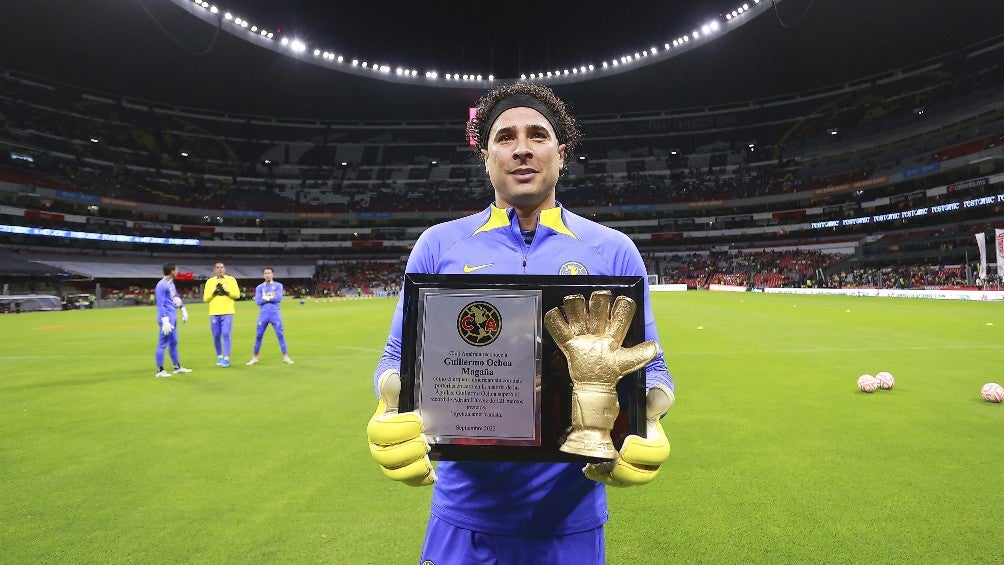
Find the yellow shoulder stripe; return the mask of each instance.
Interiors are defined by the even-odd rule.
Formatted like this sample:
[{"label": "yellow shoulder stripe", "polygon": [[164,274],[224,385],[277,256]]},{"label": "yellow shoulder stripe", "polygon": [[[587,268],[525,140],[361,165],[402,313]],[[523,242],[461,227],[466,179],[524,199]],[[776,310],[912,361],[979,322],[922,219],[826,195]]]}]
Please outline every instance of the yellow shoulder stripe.
[{"label": "yellow shoulder stripe", "polygon": [[484,231],[488,231],[502,227],[507,227],[511,224],[506,209],[497,207],[493,204],[491,208],[490,216],[486,223],[477,229],[472,236]]},{"label": "yellow shoulder stripe", "polygon": [[576,235],[564,224],[561,212],[561,206],[542,210],[540,216],[539,223],[555,231],[569,236],[578,239]]}]

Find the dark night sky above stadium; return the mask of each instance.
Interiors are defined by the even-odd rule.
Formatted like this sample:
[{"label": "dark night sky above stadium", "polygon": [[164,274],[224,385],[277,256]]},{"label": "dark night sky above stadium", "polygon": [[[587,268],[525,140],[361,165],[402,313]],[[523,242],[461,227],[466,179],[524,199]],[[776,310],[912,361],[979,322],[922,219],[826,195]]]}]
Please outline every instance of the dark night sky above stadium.
[{"label": "dark night sky above stadium", "polygon": [[[639,0],[617,3],[606,0],[568,0],[517,4],[446,1],[425,2],[380,0],[350,3],[319,0],[295,0],[283,2],[268,0],[231,0],[228,4],[234,12],[273,28],[295,33],[314,44],[318,43],[351,56],[421,67],[433,65],[462,72],[486,70],[499,76],[514,77],[541,69],[574,66],[662,44],[667,40],[688,33],[726,10],[731,11],[742,3],[738,0]],[[489,7],[497,7],[498,13],[490,15]]]},{"label": "dark night sky above stadium", "polygon": [[[6,3],[0,22],[0,67],[115,95],[238,113],[330,119],[459,119],[483,91],[395,84],[325,69],[275,53],[222,33],[213,41],[215,29],[167,0],[40,0]],[[696,50],[631,72],[555,88],[580,115],[676,109],[736,102],[830,86],[923,61],[1004,33],[1004,3],[1000,0],[783,0],[770,12]],[[600,60],[670,40],[740,2],[716,0],[681,0],[610,2],[590,0],[525,3],[381,1],[347,3],[330,0],[219,0],[218,5],[263,25],[301,36],[309,43],[345,53],[425,69],[434,65],[511,76],[544,68]]]}]

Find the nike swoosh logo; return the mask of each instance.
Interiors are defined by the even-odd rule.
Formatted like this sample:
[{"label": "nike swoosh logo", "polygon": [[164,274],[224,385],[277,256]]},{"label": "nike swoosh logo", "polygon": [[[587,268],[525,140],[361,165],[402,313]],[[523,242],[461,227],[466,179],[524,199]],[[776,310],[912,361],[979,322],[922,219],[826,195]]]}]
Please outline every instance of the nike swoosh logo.
[{"label": "nike swoosh logo", "polygon": [[470,266],[466,264],[464,266],[464,273],[468,273],[489,267],[493,265],[493,263],[488,263],[490,264],[485,264],[473,266]]}]

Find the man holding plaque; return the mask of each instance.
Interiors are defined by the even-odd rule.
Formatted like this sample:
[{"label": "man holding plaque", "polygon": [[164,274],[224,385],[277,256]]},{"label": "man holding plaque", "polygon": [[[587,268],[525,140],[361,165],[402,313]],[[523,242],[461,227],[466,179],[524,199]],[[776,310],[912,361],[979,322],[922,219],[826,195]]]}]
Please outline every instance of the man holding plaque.
[{"label": "man holding plaque", "polygon": [[[643,310],[646,342],[630,348],[620,346],[635,307],[598,292],[589,297],[566,297],[563,310],[549,312],[544,323],[567,359],[573,383],[573,428],[597,420],[588,413],[605,411],[619,376],[644,366],[647,391],[648,417],[646,437],[628,436],[611,462],[590,464],[522,462],[441,461],[434,470],[421,415],[415,412],[398,413],[402,348],[403,303],[399,300],[385,349],[374,375],[379,403],[367,429],[371,452],[387,476],[413,486],[434,485],[431,513],[421,560],[440,565],[459,563],[499,563],[604,564],[605,557],[603,526],[608,517],[605,486],[635,486],[652,481],[669,452],[669,444],[659,420],[674,402],[673,383],[663,358],[646,288]],[[581,134],[562,101],[549,88],[524,82],[498,87],[482,98],[467,129],[476,151],[483,160],[495,194],[495,201],[481,213],[431,227],[418,238],[405,272],[425,274],[568,275],[646,276],[643,260],[632,241],[623,234],[568,211],[556,201],[556,183]]]}]

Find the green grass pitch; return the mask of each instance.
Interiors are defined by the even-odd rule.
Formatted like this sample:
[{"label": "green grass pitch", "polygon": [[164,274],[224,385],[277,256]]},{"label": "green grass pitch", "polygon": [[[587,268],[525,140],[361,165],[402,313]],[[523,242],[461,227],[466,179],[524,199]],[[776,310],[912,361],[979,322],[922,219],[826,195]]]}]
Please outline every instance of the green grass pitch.
[{"label": "green grass pitch", "polygon": [[[252,303],[238,303],[231,369],[217,368],[204,306],[191,305],[191,321],[180,328],[181,361],[196,372],[167,379],[154,378],[155,315],[151,307],[4,315],[0,325],[0,563],[417,563],[432,490],[405,487],[383,478],[367,451],[364,427],[375,406],[370,377],[387,335],[393,299],[327,302],[286,300],[283,309],[293,366],[282,365],[274,334],[267,333],[259,366],[248,367],[257,311]],[[607,543],[610,564],[723,563],[1000,563],[1004,512],[1004,406],[983,402],[978,391],[985,381],[1004,381],[1004,309],[997,303],[691,292],[658,294],[652,298],[668,362],[677,384],[678,403],[664,421],[674,451],[655,484],[611,491]],[[858,375],[888,370],[898,379],[894,390],[863,394],[855,388]]]}]

